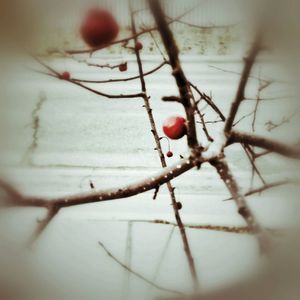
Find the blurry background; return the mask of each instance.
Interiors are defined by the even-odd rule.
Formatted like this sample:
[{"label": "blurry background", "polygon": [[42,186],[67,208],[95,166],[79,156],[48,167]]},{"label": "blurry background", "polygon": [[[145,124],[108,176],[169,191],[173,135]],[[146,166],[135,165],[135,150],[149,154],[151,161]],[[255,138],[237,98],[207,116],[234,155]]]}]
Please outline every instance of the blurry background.
[{"label": "blurry background", "polygon": [[[136,99],[110,100],[97,96],[67,82],[35,73],[29,69],[39,67],[28,57],[24,48],[38,53],[59,72],[68,71],[76,78],[101,80],[134,76],[138,74],[135,57],[131,51],[118,46],[95,52],[92,57],[85,55],[76,57],[100,64],[128,62],[128,72],[88,67],[71,57],[49,56],[46,50],[50,48],[67,49],[82,49],[86,47],[81,40],[78,29],[87,7],[98,5],[110,8],[122,26],[120,37],[130,36],[127,1],[26,1],[1,1],[1,52],[0,147],[1,177],[14,184],[22,192],[29,195],[56,196],[90,190],[89,181],[98,189],[120,186],[148,176],[159,170],[160,166],[147,116],[141,101]],[[30,251],[25,246],[34,229],[37,219],[44,217],[45,211],[30,208],[0,210],[0,290],[4,299],[151,299],[160,292],[151,288],[119,266],[98,246],[98,241],[103,242],[113,254],[135,270],[167,287],[190,292],[192,284],[178,229],[168,225],[144,223],[140,221],[160,219],[174,221],[173,212],[166,188],[161,188],[157,200],[152,200],[152,192],[126,199],[65,209],[56,217]],[[176,23],[171,25],[182,53],[181,59],[188,79],[212,97],[226,115],[236,91],[244,56],[252,40],[253,27],[262,4],[248,1],[174,1],[165,1],[167,15],[175,18],[193,7],[199,5],[181,20],[191,25]],[[293,144],[299,141],[298,124],[298,51],[296,4],[292,2],[273,3],[266,29],[268,50],[259,57],[246,91],[246,98],[237,117],[238,129],[251,132],[253,116],[260,78],[275,81],[261,92],[255,132]],[[227,286],[258,271],[262,265],[255,239],[250,235],[204,230],[187,229],[188,235],[198,272],[202,291],[206,292]],[[183,203],[182,218],[185,223],[236,226],[244,224],[232,202],[223,200],[228,197],[227,191],[212,168],[205,164],[200,171],[192,170],[174,181],[177,199]],[[249,198],[249,203],[259,221],[268,228],[276,230],[275,240],[282,245],[289,229],[297,225],[299,213],[297,187],[279,188]],[[169,67],[165,66],[156,73],[145,78],[156,122],[162,136],[161,124],[168,115],[184,112],[178,104],[161,102],[161,96],[178,94]],[[259,159],[258,166],[267,182],[283,179],[298,179],[299,163],[272,154]],[[240,145],[234,145],[225,152],[243,191],[247,191],[251,184],[251,167]],[[140,38],[145,48],[141,52],[145,71],[151,70],[161,63],[161,56],[151,35],[144,35]],[[140,86],[137,81],[90,85],[102,91],[115,94],[139,92]],[[170,143],[175,156],[167,161],[171,164],[187,154],[186,143],[184,139]],[[222,123],[214,123],[219,118],[203,104],[199,106],[212,124],[208,125],[212,132],[222,127]],[[146,11],[139,14],[137,20],[140,27],[154,25],[151,17]],[[291,119],[280,127],[270,130],[270,124],[279,124],[292,114]],[[135,1],[135,7],[139,9],[145,6],[144,1]],[[154,38],[159,48],[163,49],[156,32]],[[166,153],[168,149],[167,141],[161,141]],[[261,182],[255,177],[253,186],[260,186]],[[199,138],[203,139],[199,123]]]}]

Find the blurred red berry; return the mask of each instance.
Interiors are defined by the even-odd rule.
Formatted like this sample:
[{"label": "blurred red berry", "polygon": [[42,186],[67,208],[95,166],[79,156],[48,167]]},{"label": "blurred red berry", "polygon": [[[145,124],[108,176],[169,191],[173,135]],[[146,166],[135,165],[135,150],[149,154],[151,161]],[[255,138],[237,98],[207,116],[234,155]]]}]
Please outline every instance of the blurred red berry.
[{"label": "blurred red berry", "polygon": [[120,72],[124,72],[127,71],[128,67],[127,66],[127,62],[125,63],[123,63],[119,65],[119,70]]},{"label": "blurred red berry", "polygon": [[180,116],[172,116],[167,119],[166,120],[163,125],[163,130],[165,134],[165,135],[171,139],[179,139],[183,137],[186,133],[186,119]]},{"label": "blurred red berry", "polygon": [[143,48],[143,44],[142,43],[138,41],[135,46],[135,50],[138,51],[142,50]]},{"label": "blurred red berry", "polygon": [[173,152],[169,151],[168,151],[166,155],[168,156],[166,157],[172,157],[173,156]]},{"label": "blurred red berry", "polygon": [[82,38],[89,46],[94,47],[98,47],[103,46],[113,41],[117,36],[119,32],[119,26],[117,22],[113,16],[109,11],[99,8],[94,8],[89,11],[85,17],[83,21],[81,26],[80,31]]},{"label": "blurred red berry", "polygon": [[61,74],[61,79],[66,80],[70,80],[70,73],[66,71]]}]

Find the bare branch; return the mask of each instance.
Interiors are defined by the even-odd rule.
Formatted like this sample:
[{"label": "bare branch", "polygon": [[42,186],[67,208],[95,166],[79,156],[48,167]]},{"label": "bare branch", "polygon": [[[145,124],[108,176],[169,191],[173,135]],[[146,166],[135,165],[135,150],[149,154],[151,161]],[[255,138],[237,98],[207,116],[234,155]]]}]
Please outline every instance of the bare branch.
[{"label": "bare branch", "polygon": [[180,97],[176,96],[164,96],[163,98],[162,96],[162,101],[169,102],[175,102],[182,103],[182,99]]},{"label": "bare branch", "polygon": [[[240,74],[242,73],[231,70],[224,69],[216,66],[210,65],[209,66],[210,68],[214,68],[215,69],[223,72],[228,73],[239,75],[242,75]],[[274,82],[274,80],[264,79],[262,79],[256,76],[252,75],[249,74],[249,79],[262,80],[265,84],[269,85],[268,86]],[[245,98],[245,100],[249,99],[250,98]],[[256,98],[253,98],[253,100],[256,100]]]},{"label": "bare branch", "polygon": [[[74,78],[72,78],[72,80],[80,82],[91,83],[106,83],[121,82],[125,82],[138,79],[140,78],[140,75],[130,77],[117,79],[99,80],[89,80]],[[144,73],[143,75],[144,77],[154,73],[160,69],[164,66],[168,64],[168,62],[166,61],[164,61],[156,67],[151,70]]]},{"label": "bare branch", "polygon": [[117,258],[106,248],[104,244],[99,241],[99,244],[109,257],[110,257],[122,267],[132,274],[136,276],[138,278],[142,280],[148,284],[160,290],[171,293],[179,294],[183,294],[184,293],[171,289],[165,288],[155,283],[148,279],[144,276],[137,272],[133,270],[123,263]]},{"label": "bare branch", "polygon": [[195,85],[190,82],[189,81],[190,86],[200,95],[201,99],[202,99],[218,114],[222,121],[225,121],[226,118],[225,117],[221,111],[215,104],[209,96],[199,90]]},{"label": "bare branch", "polygon": [[51,221],[57,214],[59,212],[59,208],[55,206],[53,206],[49,208],[47,214],[45,218],[41,220],[38,220],[38,225],[30,240],[29,241],[29,246],[31,246],[38,238],[46,228]]},{"label": "bare branch", "polygon": [[[200,224],[185,224],[184,227],[186,228],[198,230],[204,230],[219,231],[227,233],[244,234],[254,234],[254,232],[247,226],[228,226],[222,225]],[[164,220],[132,220],[132,222],[137,223],[148,223],[157,224],[170,225],[174,227],[178,226],[177,225],[176,223]],[[266,229],[269,233],[274,234],[278,234],[282,232],[282,230],[278,229],[268,228]],[[233,198],[229,199],[224,200],[224,201],[233,200],[231,199]]]},{"label": "bare branch", "polygon": [[196,133],[196,130],[194,114],[194,108],[190,100],[191,96],[188,79],[187,80],[180,63],[179,56],[179,51],[172,32],[169,27],[164,15],[162,8],[158,0],[149,0],[150,8],[156,22],[158,31],[159,31],[161,37],[168,55],[170,64],[173,70],[172,74],[175,79],[176,83],[178,87],[180,97],[186,113],[187,119],[187,133],[188,145],[192,148],[198,145]]},{"label": "bare branch", "polygon": [[[277,181],[269,184],[265,184],[262,186],[258,188],[252,189],[245,193],[244,195],[245,197],[248,196],[256,194],[259,194],[267,190],[284,185],[299,183],[298,181],[288,180],[280,180],[282,181]],[[232,200],[232,196],[231,198],[226,198],[228,199],[222,200],[225,201]]]},{"label": "bare branch", "polygon": [[155,282],[158,276],[163,262],[167,253],[167,251],[169,247],[171,240],[172,237],[175,229],[175,226],[172,226],[169,234],[165,244],[163,248],[163,250],[158,261],[157,266],[154,273],[152,280],[154,282]]},{"label": "bare branch", "polygon": [[[153,135],[156,144],[156,148],[158,152],[162,166],[164,169],[167,165],[164,154],[162,150],[160,139],[157,131],[152,109],[150,105],[149,98],[147,95],[146,85],[143,73],[143,68],[139,50],[135,46],[135,52],[139,69],[141,88],[145,94],[144,101],[144,105],[146,109],[150,123],[151,127],[151,131]],[[185,252],[187,258],[194,284],[196,290],[198,286],[198,280],[195,266],[191,251],[186,233],[181,218],[178,208],[176,204],[177,202],[174,191],[174,187],[172,186],[171,182],[167,182],[167,186],[172,203],[173,208],[176,221],[180,230],[180,232]],[[136,27],[133,13],[131,15],[132,30],[133,36],[136,31]],[[159,186],[158,186],[155,193],[153,198],[156,198]],[[134,39],[135,45],[137,44],[137,38]],[[130,8],[131,12],[133,10]]]},{"label": "bare branch", "polygon": [[126,186],[100,191],[92,191],[84,193],[67,196],[51,199],[47,198],[29,197],[24,197],[16,199],[11,203],[15,206],[20,206],[43,207],[50,208],[54,206],[61,208],[97,202],[113,200],[130,197],[154,189],[158,186],[162,185],[179,176],[192,168],[200,162],[192,155],[190,158],[182,160],[173,166],[167,167],[162,170],[157,174],[151,177]]},{"label": "bare branch", "polygon": [[[187,22],[188,21],[178,20],[174,20],[174,22],[186,25],[190,27],[198,28],[199,29],[226,29],[237,26],[238,24],[219,25],[212,24],[210,25],[199,25]],[[171,21],[173,18],[166,16],[167,19]]]},{"label": "bare branch", "polygon": [[236,94],[235,98],[231,106],[230,112],[228,117],[225,123],[224,130],[227,135],[230,131],[233,125],[234,120],[238,110],[241,103],[244,98],[245,89],[247,84],[252,67],[255,61],[256,57],[260,50],[261,37],[259,33],[258,32],[255,40],[251,48],[248,56],[245,60],[245,64],[244,67]]},{"label": "bare branch", "polygon": [[257,166],[256,167],[255,158],[255,154],[249,145],[241,144],[245,152],[252,167],[252,175],[251,186],[252,186],[255,173],[256,173],[264,185],[266,182],[262,175],[261,174]]},{"label": "bare branch", "polygon": [[284,156],[296,159],[300,159],[300,148],[298,147],[293,146],[289,146],[280,142],[270,139],[256,135],[234,131],[232,131],[228,139],[227,145],[229,145],[235,143],[240,143],[253,146],[262,148],[266,150],[280,154]]},{"label": "bare branch", "polygon": [[256,236],[262,253],[267,253],[269,246],[269,240],[267,236],[255,219],[254,216],[248,206],[244,197],[240,192],[237,183],[232,174],[224,158],[217,158],[219,159],[212,160],[211,163],[214,166],[227,187],[232,196],[232,197],[235,202],[238,209],[238,213],[243,217],[248,226],[251,230]]},{"label": "bare branch", "polygon": [[[120,99],[139,98],[144,97],[144,93],[128,94],[121,94],[117,95],[109,94],[96,90],[85,85],[79,82],[72,79],[68,79],[70,80],[65,80],[80,87],[89,91],[97,95],[105,97],[111,99]],[[46,68],[50,73],[51,74],[44,72],[37,71],[40,73],[50,76],[60,79],[61,79],[61,77],[60,73],[59,73],[37,57],[34,57],[35,60]]]}]

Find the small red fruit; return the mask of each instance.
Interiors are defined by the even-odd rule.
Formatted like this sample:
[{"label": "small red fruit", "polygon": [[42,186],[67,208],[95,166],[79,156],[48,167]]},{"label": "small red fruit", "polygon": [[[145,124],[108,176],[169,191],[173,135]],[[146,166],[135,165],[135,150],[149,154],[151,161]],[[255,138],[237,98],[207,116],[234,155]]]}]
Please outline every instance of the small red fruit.
[{"label": "small red fruit", "polygon": [[61,79],[66,80],[70,80],[70,73],[66,71],[61,74]]},{"label": "small red fruit", "polygon": [[176,206],[177,210],[181,210],[182,208],[182,203],[180,202],[176,202]]},{"label": "small red fruit", "polygon": [[91,47],[100,47],[105,45],[113,41],[117,36],[119,32],[119,26],[117,22],[113,16],[109,11],[99,8],[94,8],[89,11],[85,17],[80,28],[80,32],[83,40]]},{"label": "small red fruit", "polygon": [[127,62],[125,63],[123,63],[119,65],[119,70],[120,72],[124,72],[127,71],[128,67],[127,66]]},{"label": "small red fruit", "polygon": [[173,152],[169,151],[168,151],[166,155],[168,156],[166,157],[170,157],[169,158],[173,156]]},{"label": "small red fruit", "polygon": [[138,51],[142,50],[143,48],[143,44],[142,43],[138,41],[135,46],[135,50]]},{"label": "small red fruit", "polygon": [[180,116],[171,116],[164,122],[163,126],[163,130],[166,136],[170,138],[171,139],[179,139],[183,137],[186,133],[186,119]]}]

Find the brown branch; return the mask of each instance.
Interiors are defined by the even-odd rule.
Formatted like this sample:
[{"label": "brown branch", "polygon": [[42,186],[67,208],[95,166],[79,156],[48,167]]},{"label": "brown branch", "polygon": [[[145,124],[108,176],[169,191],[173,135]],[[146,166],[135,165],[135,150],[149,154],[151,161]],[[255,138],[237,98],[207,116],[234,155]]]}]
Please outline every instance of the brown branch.
[{"label": "brown branch", "polygon": [[[256,194],[259,194],[267,190],[284,185],[299,183],[298,181],[288,180],[280,180],[282,181],[277,181],[269,184],[265,184],[262,186],[258,188],[252,189],[245,193],[244,195],[245,197],[248,196]],[[227,201],[232,200],[232,197],[224,200],[222,201]]]},{"label": "brown branch", "polygon": [[258,53],[259,53],[260,49],[261,37],[259,33],[258,32],[255,40],[251,48],[248,56],[245,60],[245,63],[244,68],[242,72],[239,84],[236,94],[235,98],[231,106],[230,112],[228,117],[225,123],[224,130],[226,134],[229,134],[232,128],[234,121],[236,115],[240,105],[244,98],[245,89],[253,66]]},{"label": "brown branch", "polygon": [[[181,20],[174,20],[174,22],[186,25],[190,27],[192,27],[200,29],[226,29],[228,28],[237,26],[238,24],[219,25],[211,24],[213,25],[199,25],[191,23]],[[174,19],[166,15],[166,19],[170,20],[170,21]]]},{"label": "brown branch", "polygon": [[176,96],[164,96],[163,98],[162,96],[162,101],[169,102],[176,102],[181,103],[182,101],[182,99],[180,97]]},{"label": "brown branch", "polygon": [[259,244],[260,249],[262,253],[267,253],[269,246],[269,241],[268,237],[257,222],[254,217],[254,216],[248,206],[244,197],[240,192],[237,183],[232,174],[224,158],[224,157],[212,160],[211,163],[216,169],[231,194],[233,199],[235,202],[238,209],[238,213],[242,216],[248,226],[251,230],[256,236]]},{"label": "brown branch", "polygon": [[294,109],[294,110],[290,115],[283,117],[281,121],[280,122],[276,124],[271,121],[269,121],[264,125],[267,125],[267,129],[269,132],[279,127],[280,127],[285,124],[290,122],[293,118],[299,114],[300,108],[300,107],[298,107]]},{"label": "brown branch", "polygon": [[[5,206],[12,206],[16,203],[18,203],[22,201],[23,200],[23,196],[12,186],[6,182],[1,180],[0,181],[0,189],[2,193],[4,191],[6,198],[5,204],[4,202],[3,205]],[[2,198],[2,195],[1,196]]]},{"label": "brown branch", "polygon": [[256,135],[234,131],[232,131],[228,139],[227,145],[229,145],[235,143],[240,143],[253,146],[262,148],[271,152],[274,152],[290,158],[299,159],[300,159],[300,147],[290,146],[274,140]]},{"label": "brown branch", "polygon": [[124,94],[114,95],[101,92],[97,90],[91,88],[78,82],[73,80],[69,80],[70,82],[87,90],[95,94],[111,99],[122,99],[139,98],[143,98],[144,96],[144,94],[142,93],[128,94]]},{"label": "brown branch", "polygon": [[[109,94],[96,90],[85,85],[73,79],[68,79],[70,80],[64,80],[71,83],[89,91],[97,95],[105,97],[111,99],[122,99],[139,98],[144,97],[144,93],[128,94],[121,94],[117,95]],[[42,74],[57,78],[61,80],[61,74],[48,65],[36,56],[32,56],[36,61],[47,69],[50,73],[43,72],[39,71],[36,71]]]},{"label": "brown branch", "polygon": [[195,155],[190,157],[189,159],[184,159],[172,166],[165,168],[158,173],[149,178],[125,186],[99,191],[94,190],[89,192],[77,194],[51,199],[52,198],[24,197],[20,198],[14,200],[13,205],[18,206],[43,207],[50,208],[55,206],[61,208],[91,203],[113,200],[127,198],[156,188],[166,183],[191,169],[201,161],[201,159],[196,159]]},{"label": "brown branch", "polygon": [[164,60],[167,60],[163,52],[154,36],[152,32],[149,32],[150,35],[157,49]]},{"label": "brown branch", "polygon": [[200,95],[201,99],[202,99],[218,114],[222,121],[225,121],[226,118],[225,117],[221,111],[215,104],[209,96],[199,90],[197,86],[196,86],[190,82],[189,81],[189,85]]},{"label": "brown branch", "polygon": [[[205,230],[220,231],[230,233],[235,233],[242,234],[246,233],[249,234],[253,233],[249,227],[241,226],[227,226],[215,225],[205,224],[199,225],[185,224],[184,226],[185,228],[194,229]],[[164,220],[135,220],[132,222],[141,223],[151,223],[156,224],[171,225],[175,227],[179,226],[176,223]]]},{"label": "brown branch", "polygon": [[169,61],[173,71],[172,74],[175,79],[176,83],[178,87],[180,98],[182,99],[182,103],[185,109],[187,120],[187,133],[188,145],[192,148],[198,145],[196,133],[196,130],[194,114],[194,108],[190,100],[191,96],[188,79],[187,80],[180,63],[179,56],[179,51],[172,32],[169,27],[169,25],[165,18],[164,13],[160,4],[158,0],[149,0],[150,8],[156,23],[157,27],[166,50],[169,58]]},{"label": "brown branch", "polygon": [[[210,65],[208,66],[211,68],[213,68],[220,71],[227,73],[235,74],[237,75],[241,75],[241,73],[236,71],[225,69],[215,66],[211,65]],[[262,79],[256,76],[252,75],[250,75],[250,73],[248,78],[251,79],[259,80],[263,81],[267,86],[268,84],[268,86],[274,82],[273,80],[266,79]],[[245,100],[250,100],[250,99],[251,98],[245,98]],[[251,100],[256,100],[256,98],[255,98],[251,99]]]},{"label": "brown branch", "polygon": [[[149,98],[147,95],[146,85],[144,77],[142,62],[139,51],[135,46],[135,53],[139,70],[141,87],[142,91],[145,95],[144,100],[144,105],[147,112],[150,123],[151,129],[156,145],[156,149],[159,155],[161,164],[164,169],[167,165],[163,151],[161,145],[160,138],[157,131],[152,109],[150,105]],[[195,288],[199,287],[198,286],[198,280],[195,266],[193,258],[186,233],[181,218],[179,211],[176,204],[177,202],[175,195],[174,188],[170,182],[168,182],[167,185],[173,208],[176,221],[180,230],[180,232],[185,252],[189,265],[193,280]],[[136,32],[136,28],[134,16],[131,12],[131,20],[132,30],[133,36]],[[157,189],[154,195],[154,199],[156,198],[158,190]],[[138,41],[135,37],[134,41],[136,46]],[[130,9],[132,11],[131,6]]]},{"label": "brown branch", "polygon": [[[260,101],[272,101],[285,99],[290,98],[294,98],[294,96],[288,95],[282,95],[282,96],[266,97],[260,98]],[[257,98],[255,97],[253,98],[249,97],[245,97],[244,100],[251,101],[257,101]]]},{"label": "brown branch", "polygon": [[170,232],[168,236],[165,244],[163,248],[163,250],[159,258],[156,269],[155,268],[154,274],[152,278],[152,281],[155,282],[158,276],[163,262],[167,253],[167,251],[169,247],[173,234],[174,234],[175,226],[172,226]]},{"label": "brown branch", "polygon": [[42,233],[57,214],[59,212],[59,208],[55,206],[53,206],[48,209],[47,214],[45,218],[41,220],[37,220],[38,224],[38,225],[35,231],[29,241],[29,246],[31,246],[38,238]]},{"label": "brown branch", "polygon": [[[117,79],[99,80],[89,80],[74,78],[71,79],[78,82],[93,83],[106,83],[121,82],[125,82],[138,79],[140,78],[140,75],[130,77]],[[151,70],[144,73],[143,75],[144,77],[154,73],[160,69],[168,63],[167,61],[164,61],[156,67]]]},{"label": "brown branch", "polygon": [[171,293],[179,294],[183,294],[184,293],[175,290],[166,288],[159,285],[146,278],[146,277],[137,272],[133,270],[123,263],[117,258],[106,248],[104,244],[99,241],[99,244],[109,257],[110,257],[117,263],[122,267],[132,274],[136,276],[138,278],[142,280],[148,284],[160,290]]},{"label": "brown branch", "polygon": [[[254,234],[254,232],[247,226],[229,226],[221,225],[201,224],[202,225],[194,224],[184,224],[185,228],[193,229],[198,230],[203,230],[218,231],[227,233],[244,234]],[[178,226],[177,225],[176,223],[164,220],[132,220],[132,222],[137,223],[141,222],[144,223],[161,224],[166,225],[170,225],[174,227]],[[271,233],[272,234],[277,234],[282,232],[282,230],[278,229],[276,229],[266,228],[267,232]],[[230,200],[228,199],[227,199],[223,201]]]},{"label": "brown branch", "polygon": [[266,151],[263,151],[259,153],[255,153],[254,158],[255,156],[255,159],[262,157],[271,153],[273,152],[269,150],[264,150]]},{"label": "brown branch", "polygon": [[109,64],[98,64],[89,62],[87,59],[80,59],[76,57],[73,55],[69,55],[66,53],[62,52],[62,56],[73,59],[75,62],[85,64],[86,66],[98,68],[103,69],[108,69],[113,70],[119,68],[122,63],[120,64],[113,65]]},{"label": "brown branch", "polygon": [[252,180],[251,185],[252,187],[254,176],[255,172],[256,173],[264,185],[266,182],[262,175],[261,174],[257,166],[256,167],[255,158],[255,154],[249,145],[241,144],[245,152],[252,167]]},{"label": "brown branch", "polygon": [[202,129],[208,141],[211,142],[213,141],[213,139],[210,135],[208,131],[204,117],[204,114],[202,114],[198,106],[198,105],[200,101],[197,102],[192,91],[191,87],[189,87],[191,95],[191,99],[194,106],[194,109],[198,116],[202,125]]}]

